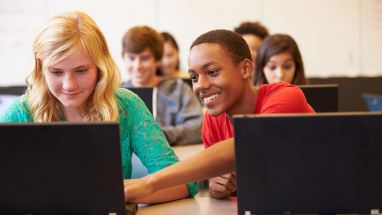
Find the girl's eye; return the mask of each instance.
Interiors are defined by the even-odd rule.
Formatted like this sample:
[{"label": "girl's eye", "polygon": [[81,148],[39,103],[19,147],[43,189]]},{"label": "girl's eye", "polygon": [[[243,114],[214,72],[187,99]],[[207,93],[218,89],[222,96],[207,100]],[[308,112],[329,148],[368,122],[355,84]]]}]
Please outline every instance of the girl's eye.
[{"label": "girl's eye", "polygon": [[269,69],[272,70],[276,70],[277,67],[275,66],[269,66]]},{"label": "girl's eye", "polygon": [[60,71],[58,71],[52,70],[54,71],[50,71],[50,73],[56,76],[58,76],[62,74],[64,72]]},{"label": "girl's eye", "polygon": [[286,65],[284,65],[284,69],[289,70],[292,66],[293,65],[288,64]]},{"label": "girl's eye", "polygon": [[87,72],[87,69],[79,69],[81,70],[77,70],[76,73],[83,74]]}]

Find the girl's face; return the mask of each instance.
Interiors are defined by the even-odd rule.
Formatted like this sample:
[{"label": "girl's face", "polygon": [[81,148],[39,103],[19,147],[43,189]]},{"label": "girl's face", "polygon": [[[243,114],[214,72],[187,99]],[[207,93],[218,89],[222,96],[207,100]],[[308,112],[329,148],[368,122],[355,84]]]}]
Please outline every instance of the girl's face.
[{"label": "girl's face", "polygon": [[237,65],[234,64],[232,59],[225,50],[220,47],[220,45],[212,43],[203,43],[193,47],[190,52],[188,61],[189,67],[189,74],[192,81],[194,93],[200,98],[203,104],[205,104],[208,113],[213,116],[217,116],[223,113],[233,114],[243,105],[242,96],[244,88],[244,81],[248,81],[242,77],[243,61]]},{"label": "girl's face", "polygon": [[[79,51],[66,59],[43,71],[46,82],[50,91],[61,103],[63,109],[74,109],[83,112],[85,109],[87,101],[94,90],[97,83],[98,70],[95,64],[85,51]],[[42,65],[44,65],[44,60],[42,60]]]},{"label": "girl's face", "polygon": [[265,77],[269,84],[270,83],[276,83],[283,82],[292,83],[295,75],[296,69],[296,65],[294,59],[290,53],[289,52],[286,52],[278,54],[272,56],[266,64],[264,68],[263,69]]},{"label": "girl's face", "polygon": [[162,58],[160,68],[161,66],[161,71],[166,75],[170,75],[178,70],[177,69],[177,68],[179,56],[178,50],[176,50],[174,46],[169,42],[165,42],[164,45],[164,53]]}]

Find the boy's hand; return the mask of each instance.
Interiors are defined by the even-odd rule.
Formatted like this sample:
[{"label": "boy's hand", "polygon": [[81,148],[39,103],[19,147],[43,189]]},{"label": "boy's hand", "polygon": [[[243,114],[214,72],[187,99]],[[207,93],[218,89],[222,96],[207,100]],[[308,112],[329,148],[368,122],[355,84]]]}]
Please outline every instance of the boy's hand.
[{"label": "boy's hand", "polygon": [[233,172],[224,175],[212,178],[209,179],[209,189],[211,197],[220,199],[228,197],[235,191],[236,191],[236,174]]}]

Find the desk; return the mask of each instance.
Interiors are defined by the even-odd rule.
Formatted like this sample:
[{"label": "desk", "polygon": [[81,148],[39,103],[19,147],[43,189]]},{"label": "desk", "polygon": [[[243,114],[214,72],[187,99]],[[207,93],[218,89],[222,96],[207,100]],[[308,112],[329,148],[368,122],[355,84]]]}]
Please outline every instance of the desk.
[{"label": "desk", "polygon": [[161,204],[140,206],[137,215],[153,215],[151,214],[160,215],[180,215],[178,214],[187,215],[237,215],[237,197],[230,197],[229,199],[219,200],[208,197],[196,197],[194,198],[189,198]]},{"label": "desk", "polygon": [[[203,189],[193,198],[183,199],[166,203],[159,204],[153,205],[140,205],[137,215],[153,215],[151,214],[160,215],[180,215],[178,214],[187,215],[237,215],[237,197],[230,197],[229,199],[219,200],[209,197],[208,188],[204,190]],[[195,144],[191,145],[175,146],[172,147],[175,152],[181,161],[195,154],[204,150],[203,144]]]}]

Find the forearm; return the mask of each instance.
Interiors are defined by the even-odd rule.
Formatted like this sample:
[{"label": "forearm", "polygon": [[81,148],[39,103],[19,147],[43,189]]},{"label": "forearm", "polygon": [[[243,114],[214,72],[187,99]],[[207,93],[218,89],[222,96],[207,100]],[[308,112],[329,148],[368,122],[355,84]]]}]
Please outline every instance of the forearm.
[{"label": "forearm", "polygon": [[188,197],[189,195],[187,186],[184,184],[180,185],[179,185],[160,190],[151,194],[151,195],[145,197],[136,199],[134,202],[139,203],[160,203],[172,201]]},{"label": "forearm", "polygon": [[214,145],[207,149],[193,156],[178,163],[172,165],[153,174],[151,174],[145,177],[154,191],[155,191],[180,184],[183,184],[194,181],[200,181],[215,176],[234,171],[234,148],[233,139],[231,138]]}]

